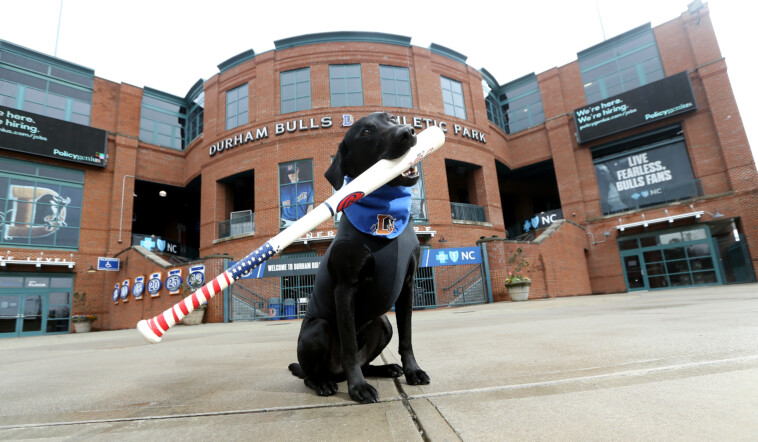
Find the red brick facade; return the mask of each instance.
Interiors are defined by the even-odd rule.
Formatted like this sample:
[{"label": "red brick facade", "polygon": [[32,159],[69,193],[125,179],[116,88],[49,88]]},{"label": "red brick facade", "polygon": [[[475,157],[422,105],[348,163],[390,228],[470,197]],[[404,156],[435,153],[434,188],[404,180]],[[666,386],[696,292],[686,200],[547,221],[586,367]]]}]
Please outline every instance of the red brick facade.
[{"label": "red brick facade", "polygon": [[[537,74],[546,122],[509,136],[488,120],[480,72],[462,62],[424,48],[374,42],[328,42],[263,52],[204,81],[204,131],[183,152],[139,142],[142,89],[96,77],[90,125],[108,131],[108,165],[105,169],[85,168],[84,207],[79,250],[74,252],[75,291],[89,293],[91,309],[101,316],[95,328],[112,329],[133,327],[138,319],[155,315],[175,302],[176,295],[114,303],[110,295],[116,282],[162,269],[130,248],[135,179],[181,187],[201,175],[200,257],[225,254],[233,258],[243,257],[279,232],[278,165],[293,160],[312,159],[316,204],[332,195],[332,187],[322,178],[346,129],[341,124],[343,113],[359,117],[381,109],[424,127],[444,122],[448,137],[445,146],[423,163],[428,225],[437,235],[421,237],[422,244],[435,248],[452,245],[473,246],[481,238],[506,237],[505,213],[513,208],[502,207],[496,160],[513,170],[552,158],[565,223],[543,242],[516,244],[498,239],[485,240],[493,276],[492,285],[494,300],[507,299],[503,286],[507,257],[515,246],[522,247],[531,261],[534,282],[531,297],[550,297],[627,291],[617,243],[617,224],[639,221],[643,214],[650,219],[692,211],[689,206],[735,218],[748,243],[754,270],[758,270],[758,175],[706,7],[694,14],[687,13],[653,29],[666,77],[687,70],[699,109],[579,146],[572,111],[587,104],[577,61]],[[604,217],[590,148],[673,123],[681,122],[694,177],[702,181],[705,196],[689,201]],[[254,169],[255,235],[218,241],[217,224],[229,218],[231,196],[219,180]],[[484,207],[487,223],[462,223],[452,220],[445,160],[472,164],[475,170],[467,176],[471,203]],[[364,106],[333,108],[330,104],[329,66],[333,64],[361,64]],[[280,72],[310,67],[311,110],[280,114]],[[413,109],[383,107],[379,70],[381,65],[409,67]],[[225,130],[225,93],[243,84],[249,85],[249,123],[229,131]],[[459,81],[464,90],[466,120],[445,115],[439,76]],[[268,136],[210,155],[210,146],[267,127]],[[85,273],[99,256],[119,256],[123,269],[116,273]],[[61,166],[59,161],[5,151],[7,157]],[[486,142],[454,133],[454,124],[484,135]],[[290,122],[301,128],[292,133],[275,134],[275,125]],[[9,248],[16,257],[38,256],[39,250]],[[330,219],[314,231],[334,230],[334,222]],[[68,257],[70,252],[45,251],[45,256]],[[286,252],[307,251],[311,246],[293,245]],[[329,242],[317,242],[312,246],[322,254]],[[682,224],[709,220],[707,216],[676,222]],[[325,117],[331,117],[331,127],[318,124]],[[219,313],[212,307],[208,314],[219,321]],[[9,266],[6,271],[26,270]]]}]

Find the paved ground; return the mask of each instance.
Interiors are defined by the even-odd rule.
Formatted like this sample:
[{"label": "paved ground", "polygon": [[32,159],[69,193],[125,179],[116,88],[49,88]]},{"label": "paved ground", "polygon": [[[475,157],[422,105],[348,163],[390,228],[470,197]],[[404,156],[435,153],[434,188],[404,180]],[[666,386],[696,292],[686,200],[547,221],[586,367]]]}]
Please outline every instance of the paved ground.
[{"label": "paved ground", "polygon": [[[371,405],[355,405],[347,395],[344,382],[335,397],[318,398],[287,371],[286,365],[294,360],[299,321],[177,326],[157,345],[146,344],[135,330],[0,340],[0,439],[230,440],[758,440],[758,284],[744,285],[503,303],[415,313],[414,340],[418,362],[430,375],[433,383],[422,387],[408,386],[404,380],[370,380],[379,390],[383,402]],[[388,361],[398,361],[395,341],[381,356]]]}]

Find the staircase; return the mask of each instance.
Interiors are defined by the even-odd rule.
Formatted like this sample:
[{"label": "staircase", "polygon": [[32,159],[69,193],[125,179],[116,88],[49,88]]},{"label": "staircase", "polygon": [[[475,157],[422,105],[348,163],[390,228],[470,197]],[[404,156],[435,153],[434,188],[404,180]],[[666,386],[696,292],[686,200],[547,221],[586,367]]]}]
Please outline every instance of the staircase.
[{"label": "staircase", "polygon": [[487,302],[483,283],[481,278],[478,278],[467,286],[465,287],[458,287],[456,290],[457,293],[461,293],[447,306],[451,307],[472,304],[479,304]]},{"label": "staircase", "polygon": [[231,293],[232,305],[231,322],[244,321],[269,320],[269,314],[267,311],[265,299],[248,288],[241,284],[236,284],[231,287],[232,291]]}]

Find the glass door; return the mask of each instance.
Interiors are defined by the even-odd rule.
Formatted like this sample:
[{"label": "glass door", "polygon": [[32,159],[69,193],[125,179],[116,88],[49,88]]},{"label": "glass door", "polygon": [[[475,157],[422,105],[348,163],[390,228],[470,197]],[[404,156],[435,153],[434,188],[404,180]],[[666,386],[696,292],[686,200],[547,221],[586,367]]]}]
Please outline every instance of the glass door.
[{"label": "glass door", "polygon": [[39,335],[44,333],[43,324],[45,322],[44,311],[45,296],[41,294],[21,294],[17,295],[0,295],[0,337],[26,336]]},{"label": "glass door", "polygon": [[647,290],[647,279],[645,276],[645,271],[643,265],[641,253],[623,254],[622,259],[628,290],[628,291],[641,290]]},{"label": "glass door", "polygon": [[6,337],[17,336],[18,323],[21,317],[20,308],[20,295],[0,295],[0,337]]},{"label": "glass door", "polygon": [[44,306],[45,296],[41,294],[30,294],[28,295],[22,295],[23,303],[20,320],[22,321],[20,335],[23,336],[39,335],[43,333],[44,311]]}]

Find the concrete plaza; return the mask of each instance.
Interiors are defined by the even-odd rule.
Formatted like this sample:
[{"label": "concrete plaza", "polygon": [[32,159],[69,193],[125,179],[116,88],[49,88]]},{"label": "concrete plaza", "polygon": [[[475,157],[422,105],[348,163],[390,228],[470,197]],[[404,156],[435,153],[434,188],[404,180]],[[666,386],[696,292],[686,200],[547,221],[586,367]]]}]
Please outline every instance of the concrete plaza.
[{"label": "concrete plaza", "polygon": [[[335,397],[319,398],[286,370],[294,360],[299,321],[286,321],[178,326],[168,332],[160,344],[148,345],[135,330],[128,330],[0,340],[0,439],[217,440],[750,440],[758,440],[758,284],[738,285],[501,303],[416,312],[414,316],[414,346],[419,364],[432,376],[430,386],[408,386],[404,380],[368,379],[380,392],[381,403],[360,406],[349,399],[344,382]],[[398,362],[396,338],[381,357],[387,362]]]}]

